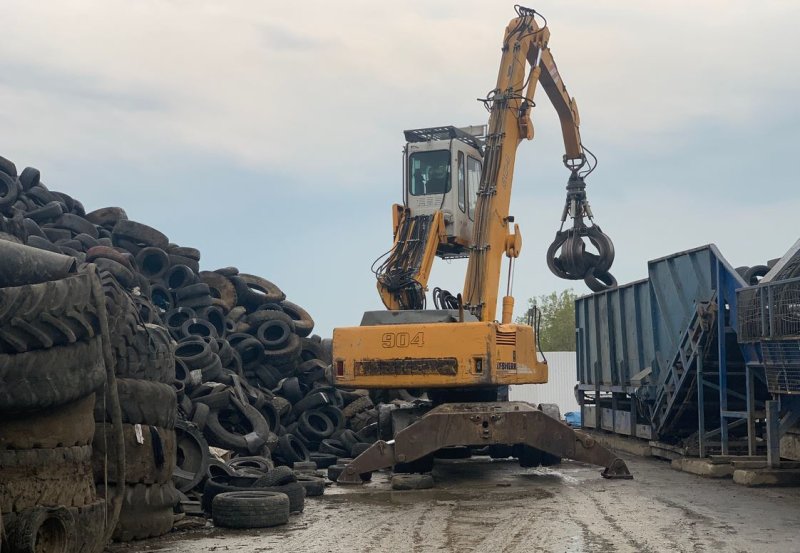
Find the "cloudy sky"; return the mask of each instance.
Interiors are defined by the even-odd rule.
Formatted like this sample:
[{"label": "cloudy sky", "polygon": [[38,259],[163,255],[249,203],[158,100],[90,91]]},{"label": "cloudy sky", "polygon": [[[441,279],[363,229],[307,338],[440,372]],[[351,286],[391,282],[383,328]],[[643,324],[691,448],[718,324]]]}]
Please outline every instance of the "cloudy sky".
[{"label": "cloudy sky", "polygon": [[[369,266],[391,243],[391,204],[400,201],[402,129],[445,124],[483,124],[488,116],[476,99],[494,87],[503,29],[513,15],[512,2],[468,0],[338,0],[279,1],[115,0],[39,2],[4,0],[0,62],[0,155],[40,169],[48,187],[74,195],[90,209],[111,205],[124,206],[130,217],[161,229],[175,242],[202,249],[204,269],[233,265],[271,279],[315,316],[321,335],[338,326],[357,324],[364,310],[381,308]],[[796,173],[800,118],[799,2],[791,0],[717,0],[627,1],[550,0],[532,6],[549,18],[552,50],[566,84],[580,106],[584,142],[601,160],[587,185],[597,220],[615,242],[618,256],[613,271],[621,283],[646,276],[646,260],[713,241],[735,266],[756,264],[781,255],[799,236],[800,193]],[[536,138],[519,146],[512,211],[525,237],[514,289],[521,309],[524,298],[570,287],[585,294],[584,284],[561,281],[549,274],[543,257],[558,225],[568,173],[560,163],[563,148],[555,114],[542,94],[534,113]],[[464,262],[438,263],[430,283],[459,292],[463,283]]]}]

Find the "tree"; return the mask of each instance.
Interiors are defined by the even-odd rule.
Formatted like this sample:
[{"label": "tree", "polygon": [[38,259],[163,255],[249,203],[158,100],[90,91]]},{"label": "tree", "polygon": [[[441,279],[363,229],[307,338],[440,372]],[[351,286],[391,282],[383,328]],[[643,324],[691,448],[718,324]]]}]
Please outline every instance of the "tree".
[{"label": "tree", "polygon": [[[539,341],[542,351],[575,351],[575,300],[577,296],[571,288],[560,293],[554,292],[534,298],[528,299],[528,309],[537,308],[540,314],[539,331]],[[527,314],[525,316],[518,318],[518,322],[529,322]]]}]

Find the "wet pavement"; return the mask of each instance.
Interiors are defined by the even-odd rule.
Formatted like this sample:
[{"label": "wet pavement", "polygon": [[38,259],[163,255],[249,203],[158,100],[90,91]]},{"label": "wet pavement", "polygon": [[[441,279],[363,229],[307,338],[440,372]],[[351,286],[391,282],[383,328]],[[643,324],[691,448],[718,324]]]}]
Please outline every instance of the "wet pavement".
[{"label": "wet pavement", "polygon": [[672,470],[667,462],[624,456],[635,480],[607,481],[599,476],[599,468],[570,461],[554,468],[522,469],[514,462],[479,459],[464,461],[439,461],[434,472],[436,489],[415,491],[391,491],[386,474],[376,474],[372,483],[358,487],[332,485],[321,498],[307,498],[305,513],[292,515],[287,526],[261,530],[234,531],[213,528],[210,523],[204,528],[176,532],[158,539],[111,546],[109,552],[137,551],[189,553],[234,551],[249,552],[275,551],[288,552],[489,552],[640,553],[663,552],[800,552],[797,528],[800,521],[800,489],[747,489],[727,480],[711,480]]}]

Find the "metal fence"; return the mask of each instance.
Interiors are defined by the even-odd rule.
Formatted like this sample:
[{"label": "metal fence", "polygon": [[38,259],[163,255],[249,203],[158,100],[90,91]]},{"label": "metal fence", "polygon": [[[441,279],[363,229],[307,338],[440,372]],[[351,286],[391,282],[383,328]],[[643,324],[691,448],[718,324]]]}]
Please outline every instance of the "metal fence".
[{"label": "metal fence", "polygon": [[737,292],[738,314],[738,326],[737,331],[740,340],[747,342],[758,342],[764,340],[800,340],[800,276],[786,280],[780,280],[742,289]]},{"label": "metal fence", "polygon": [[785,394],[800,393],[800,339],[790,341],[762,341],[762,352],[768,388],[771,393]]}]

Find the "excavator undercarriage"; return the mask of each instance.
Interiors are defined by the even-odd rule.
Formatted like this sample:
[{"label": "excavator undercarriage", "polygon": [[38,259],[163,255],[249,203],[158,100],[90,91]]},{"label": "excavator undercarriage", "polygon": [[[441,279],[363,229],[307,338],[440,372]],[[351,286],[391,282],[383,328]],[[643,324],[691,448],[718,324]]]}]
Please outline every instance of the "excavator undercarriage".
[{"label": "excavator undercarriage", "polygon": [[443,448],[457,446],[482,447],[496,445],[508,445],[516,447],[521,461],[525,463],[525,448],[532,448],[558,458],[565,458],[605,467],[602,476],[606,478],[625,479],[632,478],[624,461],[602,446],[589,436],[573,429],[527,403],[521,402],[489,402],[485,403],[447,403],[434,408],[405,428],[396,433],[394,439],[389,441],[379,440],[347,466],[338,479],[339,483],[362,484],[361,474],[419,460]]}]

